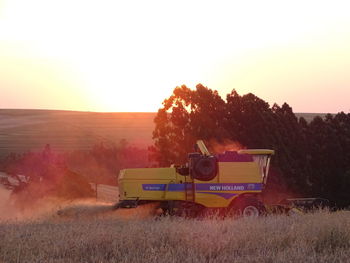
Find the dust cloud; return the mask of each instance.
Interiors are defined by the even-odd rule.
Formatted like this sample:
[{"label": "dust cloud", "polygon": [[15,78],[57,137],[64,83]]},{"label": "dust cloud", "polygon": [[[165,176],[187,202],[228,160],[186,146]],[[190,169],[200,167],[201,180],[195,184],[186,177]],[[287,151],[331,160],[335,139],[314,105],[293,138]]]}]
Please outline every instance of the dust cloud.
[{"label": "dust cloud", "polygon": [[44,198],[38,201],[33,205],[25,209],[22,207],[18,207],[14,201],[10,191],[0,186],[0,221],[21,221],[44,220],[49,220],[53,219],[57,220],[76,219],[82,220],[87,219],[142,219],[151,218],[160,214],[161,212],[158,208],[159,204],[155,203],[143,205],[136,208],[126,209],[127,208],[115,209],[115,203],[99,201],[93,198],[72,200],[73,201],[62,200],[55,198]]},{"label": "dust cloud", "polygon": [[0,186],[0,219],[8,219],[6,218],[10,215],[12,215],[11,207],[9,203],[10,199],[11,191],[6,189],[1,185]]},{"label": "dust cloud", "polygon": [[209,143],[211,150],[216,154],[223,153],[226,151],[236,151],[247,148],[245,147],[238,142],[227,139],[223,140],[225,141],[219,142],[216,140],[210,140]]},{"label": "dust cloud", "polygon": [[57,199],[53,199],[49,198],[38,201],[33,206],[29,206],[26,208],[17,205],[10,190],[8,190],[0,186],[0,221],[21,221],[31,219],[35,220],[36,219],[42,218],[47,216],[53,214],[59,205],[59,201]]},{"label": "dust cloud", "polygon": [[62,218],[69,218],[86,219],[90,218],[103,219],[142,219],[151,218],[160,214],[158,207],[159,204],[155,203],[143,205],[135,208],[123,208],[115,209],[114,204],[109,203],[97,202],[93,200],[80,200],[82,201],[77,201],[71,204],[62,206],[62,208],[57,211],[57,215]]}]

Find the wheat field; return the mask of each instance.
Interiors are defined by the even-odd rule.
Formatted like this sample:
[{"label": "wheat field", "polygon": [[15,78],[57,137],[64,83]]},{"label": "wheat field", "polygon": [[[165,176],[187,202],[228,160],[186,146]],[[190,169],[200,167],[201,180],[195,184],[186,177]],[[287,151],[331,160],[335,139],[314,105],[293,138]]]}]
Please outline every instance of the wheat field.
[{"label": "wheat field", "polygon": [[182,218],[156,217],[152,216],[149,208],[113,211],[110,205],[104,204],[82,204],[63,207],[58,214],[54,213],[39,218],[2,220],[0,224],[0,262],[168,262],[295,262],[350,262],[350,212],[344,211],[332,213],[325,211],[302,215],[284,216],[285,215],[263,217],[258,219],[229,219],[223,220],[217,219],[191,220]]}]

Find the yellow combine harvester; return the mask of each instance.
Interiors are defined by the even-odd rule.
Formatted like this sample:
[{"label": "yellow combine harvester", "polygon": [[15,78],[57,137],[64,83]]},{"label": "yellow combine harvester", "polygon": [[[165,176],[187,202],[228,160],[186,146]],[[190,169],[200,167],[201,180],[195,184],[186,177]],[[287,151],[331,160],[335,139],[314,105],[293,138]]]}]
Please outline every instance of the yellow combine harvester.
[{"label": "yellow combine harvester", "polygon": [[209,211],[214,211],[225,214],[229,213],[240,214],[246,216],[256,216],[265,213],[266,209],[261,199],[261,194],[268,176],[270,160],[273,150],[259,149],[248,149],[236,151],[227,151],[223,154],[211,155],[202,141],[200,140],[196,142],[201,153],[192,153],[188,155],[188,163],[184,166],[173,166],[166,168],[156,168],[126,169],[121,171],[119,177],[119,187],[120,201],[115,207],[120,208],[131,208],[143,204],[158,201],[164,214],[194,216],[198,216]]}]

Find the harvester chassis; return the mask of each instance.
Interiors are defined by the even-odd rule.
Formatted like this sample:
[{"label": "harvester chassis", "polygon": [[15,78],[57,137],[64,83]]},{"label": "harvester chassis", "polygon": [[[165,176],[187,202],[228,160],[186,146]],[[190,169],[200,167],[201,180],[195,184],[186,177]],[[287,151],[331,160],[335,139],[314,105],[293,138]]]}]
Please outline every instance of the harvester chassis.
[{"label": "harvester chassis", "polygon": [[221,217],[234,216],[254,217],[271,213],[288,213],[302,205],[312,204],[312,200],[293,199],[274,205],[267,205],[262,198],[268,175],[271,155],[275,154],[273,150],[265,149],[245,149],[237,151],[227,151],[221,154],[211,155],[203,142],[199,140],[197,144],[201,152],[192,153],[188,154],[188,161],[184,166],[173,165],[169,167],[157,168],[142,168],[121,170],[118,180],[120,201],[114,208],[134,208],[143,204],[154,203],[158,205],[156,209],[161,211],[161,215],[170,215],[190,217],[200,217],[208,215],[217,215]]}]

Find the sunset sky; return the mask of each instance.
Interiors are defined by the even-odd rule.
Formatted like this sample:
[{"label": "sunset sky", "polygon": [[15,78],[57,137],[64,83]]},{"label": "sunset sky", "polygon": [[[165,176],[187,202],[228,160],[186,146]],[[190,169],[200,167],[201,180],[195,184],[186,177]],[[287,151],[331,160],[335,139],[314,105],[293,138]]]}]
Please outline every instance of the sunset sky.
[{"label": "sunset sky", "polygon": [[176,86],[185,84],[193,89],[198,82],[217,90],[223,97],[234,88],[241,94],[251,92],[272,104],[288,102],[296,112],[350,112],[350,5],[345,1],[230,1],[172,1],[62,0],[58,1],[42,0],[0,0],[0,108],[33,108],[96,111],[156,111]]}]

